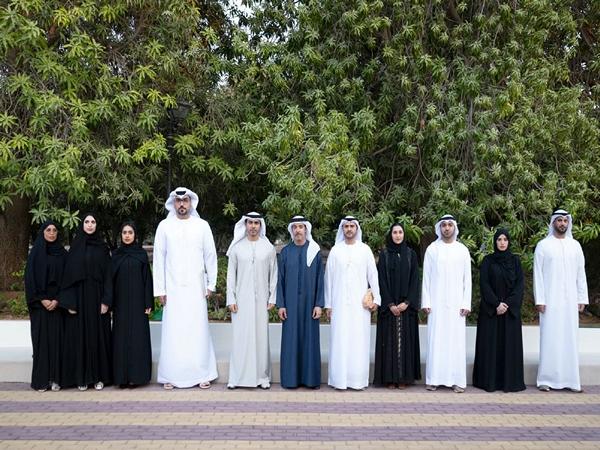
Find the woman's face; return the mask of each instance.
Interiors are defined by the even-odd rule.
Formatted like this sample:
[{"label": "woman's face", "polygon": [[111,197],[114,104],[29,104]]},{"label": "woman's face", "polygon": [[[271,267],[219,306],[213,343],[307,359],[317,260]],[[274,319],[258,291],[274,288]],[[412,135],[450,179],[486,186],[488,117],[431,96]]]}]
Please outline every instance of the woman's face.
[{"label": "woman's face", "polygon": [[500,235],[499,235],[496,241],[496,243],[498,250],[502,252],[506,251],[509,245],[509,241],[507,237],[503,234],[502,234]]},{"label": "woman's face", "polygon": [[96,229],[96,221],[94,217],[90,215],[89,215],[84,218],[83,228],[84,232],[91,235],[91,234],[95,233]]},{"label": "woman's face", "polygon": [[124,226],[121,232],[121,239],[123,243],[124,244],[128,245],[134,242],[135,238],[135,232],[134,230],[131,226],[128,225]]},{"label": "woman's face", "polygon": [[392,241],[396,244],[400,244],[403,242],[404,238],[404,232],[402,227],[397,225],[392,228],[391,235]]},{"label": "woman's face", "polygon": [[57,228],[55,226],[51,224],[45,228],[43,232],[44,238],[47,242],[55,242],[57,238],[58,232]]}]

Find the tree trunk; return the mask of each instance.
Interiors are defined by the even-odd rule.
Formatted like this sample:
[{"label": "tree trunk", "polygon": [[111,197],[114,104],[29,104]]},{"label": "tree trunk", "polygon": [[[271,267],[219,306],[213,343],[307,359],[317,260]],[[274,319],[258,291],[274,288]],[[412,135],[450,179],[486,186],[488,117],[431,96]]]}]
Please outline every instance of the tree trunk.
[{"label": "tree trunk", "polygon": [[27,257],[30,232],[29,202],[27,198],[12,196],[12,204],[8,205],[4,211],[0,211],[0,290],[10,290],[12,285],[16,282],[22,282],[22,277],[12,275],[24,268],[24,263]]}]

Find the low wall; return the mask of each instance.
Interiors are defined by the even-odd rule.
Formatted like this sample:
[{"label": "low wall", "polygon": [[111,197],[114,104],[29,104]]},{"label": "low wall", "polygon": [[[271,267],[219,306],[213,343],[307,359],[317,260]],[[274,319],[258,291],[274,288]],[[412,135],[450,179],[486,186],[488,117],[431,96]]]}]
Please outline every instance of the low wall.
[{"label": "low wall", "polygon": [[[31,365],[31,345],[28,320],[8,320],[0,322],[0,381],[25,382],[30,381]],[[580,328],[579,333],[579,348],[581,381],[583,385],[600,385],[600,328]],[[210,326],[218,364],[219,377],[217,382],[226,383],[228,376],[229,358],[232,336],[230,323],[211,323]],[[535,385],[538,361],[539,339],[539,326],[523,326],[523,341],[526,385]],[[270,324],[269,329],[273,382],[279,382],[279,361],[281,334],[281,324]],[[329,346],[329,324],[321,324],[322,382],[327,383],[327,365]],[[469,383],[471,377],[475,345],[476,327],[468,325],[466,334],[467,362],[467,371]],[[160,350],[161,322],[151,322],[151,335],[153,350],[153,379],[156,380],[156,366]],[[427,334],[426,326],[422,325],[419,327],[421,347],[421,358],[423,374],[425,369]],[[375,325],[371,329],[371,364],[374,360]]]}]

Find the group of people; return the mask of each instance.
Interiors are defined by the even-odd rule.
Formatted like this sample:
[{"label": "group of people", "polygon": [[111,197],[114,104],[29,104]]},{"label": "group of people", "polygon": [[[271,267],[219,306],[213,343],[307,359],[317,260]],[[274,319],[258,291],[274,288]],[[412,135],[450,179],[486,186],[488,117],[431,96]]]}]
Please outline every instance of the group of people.
[{"label": "group of people", "polygon": [[[437,238],[425,252],[422,283],[419,279],[419,263],[416,253],[407,245],[403,224],[392,223],[377,262],[370,248],[362,242],[362,231],[358,219],[350,215],[341,220],[335,242],[324,265],[319,245],[313,240],[311,223],[303,216],[294,216],[287,225],[291,240],[278,255],[267,237],[265,219],[255,211],[242,216],[234,228],[233,239],[227,251],[227,305],[232,317],[232,340],[227,388],[250,387],[268,389],[272,378],[269,343],[269,311],[275,307],[282,322],[280,381],[283,388],[321,387],[320,319],[324,313],[331,323],[328,362],[328,384],[337,389],[365,389],[369,384],[372,312],[378,311],[373,384],[401,389],[421,378],[418,313],[422,309],[427,315],[428,336],[425,384],[429,391],[445,386],[462,393],[466,387],[466,317],[471,309],[471,259],[467,248],[457,240],[458,226],[453,216],[443,216],[435,227]],[[176,188],[165,203],[169,214],[159,225],[155,234],[152,277],[146,254],[136,241],[135,224],[125,223],[121,230],[121,246],[110,256],[107,245],[96,235],[95,216],[87,214],[68,254],[57,241],[57,224],[44,224],[30,254],[26,272],[27,295],[31,316],[34,357],[32,387],[41,390],[78,385],[82,390],[92,383],[98,390],[110,382],[124,386],[148,383],[152,371],[148,316],[155,295],[163,305],[162,334],[157,381],[167,389],[192,387],[209,388],[218,375],[215,353],[208,324],[207,299],[215,289],[217,273],[217,253],[209,224],[197,215],[198,195],[186,188]],[[578,311],[588,302],[583,253],[571,234],[572,218],[565,210],[558,210],[552,215],[548,236],[535,248],[534,287],[541,328],[540,362],[537,382],[539,390],[562,389],[581,390],[577,354]],[[518,257],[511,252],[509,230],[498,229],[494,236],[494,252],[484,258],[480,271],[481,301],[472,385],[487,390],[519,391],[525,389],[520,311],[523,298],[523,273]],[[108,310],[113,312],[112,331]]]},{"label": "group of people", "polygon": [[151,348],[148,315],[153,307],[152,277],[147,254],[138,243],[135,223],[125,222],[121,228],[121,246],[111,253],[107,244],[99,235],[95,213],[83,215],[83,220],[68,251],[60,243],[58,225],[50,220],[41,226],[28,257],[25,273],[26,298],[30,315],[33,353],[32,388],[42,391],[50,390],[57,391],[64,387],[78,387],[82,392],[92,386],[99,391],[109,384],[117,384],[124,387],[145,384],[151,380]]}]

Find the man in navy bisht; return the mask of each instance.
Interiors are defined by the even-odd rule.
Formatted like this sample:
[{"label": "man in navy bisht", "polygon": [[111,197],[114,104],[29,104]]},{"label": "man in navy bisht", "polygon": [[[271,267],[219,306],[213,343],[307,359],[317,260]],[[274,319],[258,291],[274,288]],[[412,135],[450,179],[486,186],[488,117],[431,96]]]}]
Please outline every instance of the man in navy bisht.
[{"label": "man in navy bisht", "polygon": [[279,316],[282,321],[282,334],[280,366],[281,385],[285,388],[294,388],[301,386],[316,388],[320,387],[321,371],[320,340],[319,335],[319,322],[324,304],[324,270],[319,246],[313,239],[311,234],[312,226],[303,216],[294,216],[287,227],[293,240],[281,250],[278,260],[277,308]]}]

